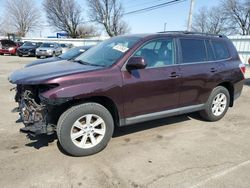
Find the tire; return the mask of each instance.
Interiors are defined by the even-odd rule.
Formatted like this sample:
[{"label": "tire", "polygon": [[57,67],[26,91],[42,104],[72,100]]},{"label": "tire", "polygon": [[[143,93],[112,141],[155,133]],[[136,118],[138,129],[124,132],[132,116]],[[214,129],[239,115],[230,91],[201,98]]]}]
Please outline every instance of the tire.
[{"label": "tire", "polygon": [[217,121],[223,118],[227,111],[229,106],[230,100],[230,96],[229,92],[226,88],[222,86],[219,86],[215,88],[214,89],[209,97],[209,98],[205,106],[205,108],[204,110],[200,112],[201,117],[206,120],[209,121],[214,122],[212,121]]},{"label": "tire", "polygon": [[2,53],[0,53],[0,55],[5,55]]},{"label": "tire", "polygon": [[36,56],[38,60],[39,58],[40,60],[40,56]]},{"label": "tire", "polygon": [[56,53],[54,51],[52,57],[56,57]]},{"label": "tire", "polygon": [[17,55],[20,57],[22,57],[22,55]]},{"label": "tire", "polygon": [[[85,156],[94,154],[99,152],[105,148],[111,138],[113,134],[114,128],[114,122],[112,116],[108,110],[103,106],[97,103],[86,103],[78,105],[72,107],[63,113],[60,117],[58,121],[57,128],[57,135],[60,143],[63,149],[69,154],[73,156]],[[92,142],[93,137],[95,138],[95,142]],[[87,121],[91,122],[90,124],[86,123]],[[95,132],[98,130],[98,133]],[[74,136],[78,134],[78,136]]]}]

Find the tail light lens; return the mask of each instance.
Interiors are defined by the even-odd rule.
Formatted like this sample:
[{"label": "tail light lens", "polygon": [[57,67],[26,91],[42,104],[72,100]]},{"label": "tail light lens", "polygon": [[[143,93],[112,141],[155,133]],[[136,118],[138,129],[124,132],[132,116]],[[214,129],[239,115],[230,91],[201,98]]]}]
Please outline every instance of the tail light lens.
[{"label": "tail light lens", "polygon": [[246,69],[246,68],[245,64],[240,64],[239,67],[243,75],[245,75]]}]

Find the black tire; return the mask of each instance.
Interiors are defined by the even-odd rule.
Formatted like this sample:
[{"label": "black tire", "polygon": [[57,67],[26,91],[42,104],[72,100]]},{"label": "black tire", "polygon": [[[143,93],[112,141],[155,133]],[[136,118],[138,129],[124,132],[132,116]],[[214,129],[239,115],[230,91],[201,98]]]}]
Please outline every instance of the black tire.
[{"label": "black tire", "polygon": [[[229,92],[225,87],[221,86],[216,86],[218,87],[214,88],[205,106],[205,109],[202,111],[200,111],[200,114],[202,118],[208,121],[214,122],[212,121],[217,121],[223,118],[227,111],[230,103],[230,96]],[[216,116],[214,113],[213,114],[212,107],[214,106],[213,103],[214,100],[217,95],[221,93],[224,94],[226,97],[226,101],[225,108],[221,114]]]},{"label": "black tire", "polygon": [[[60,117],[58,121],[57,128],[57,133],[58,139],[63,149],[69,154],[73,156],[85,156],[94,154],[99,152],[105,148],[111,138],[113,134],[114,128],[114,122],[112,116],[108,110],[103,106],[97,103],[86,103],[78,105],[72,107],[63,113]],[[80,118],[87,114],[93,114],[98,116],[101,117],[105,124],[106,129],[104,135],[101,140],[98,144],[92,147],[88,148],[81,148],[79,147],[72,141],[71,136],[71,130],[73,126],[74,122],[75,122]]]},{"label": "black tire", "polygon": [[52,57],[56,57],[56,53],[54,51]]},{"label": "black tire", "polygon": [[0,55],[5,55],[2,53],[0,53]]},{"label": "black tire", "polygon": [[19,54],[18,56],[21,57],[23,56]]},{"label": "black tire", "polygon": [[36,56],[38,60],[39,58],[40,60],[40,56]]}]

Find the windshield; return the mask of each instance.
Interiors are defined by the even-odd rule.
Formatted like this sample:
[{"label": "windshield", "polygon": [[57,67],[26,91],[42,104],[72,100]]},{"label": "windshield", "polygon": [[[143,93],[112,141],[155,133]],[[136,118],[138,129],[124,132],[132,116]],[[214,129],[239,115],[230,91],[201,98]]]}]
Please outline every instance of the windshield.
[{"label": "windshield", "polygon": [[117,62],[117,60],[123,56],[138,40],[139,42],[140,37],[118,36],[120,37],[115,37],[107,40],[90,49],[75,59],[76,60],[84,62],[91,65],[95,65],[107,67],[112,65]]},{"label": "windshield", "polygon": [[52,48],[54,47],[54,44],[52,43],[44,43],[39,47]]},{"label": "windshield", "polygon": [[78,56],[84,52],[86,50],[84,50],[80,48],[76,47],[76,48],[71,49],[59,56],[59,57],[63,59],[68,59],[66,60],[74,58]]},{"label": "windshield", "polygon": [[22,45],[24,46],[37,46],[37,44],[35,43],[29,42],[27,42]]}]

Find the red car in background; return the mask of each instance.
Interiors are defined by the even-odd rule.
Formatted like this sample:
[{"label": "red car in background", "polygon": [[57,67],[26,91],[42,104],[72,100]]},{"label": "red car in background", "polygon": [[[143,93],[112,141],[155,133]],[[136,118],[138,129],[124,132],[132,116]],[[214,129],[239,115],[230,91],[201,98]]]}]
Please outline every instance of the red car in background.
[{"label": "red car in background", "polygon": [[17,45],[16,43],[10,40],[6,39],[1,39],[0,42],[0,55],[8,54],[12,55],[16,55],[16,51],[18,46]]}]

